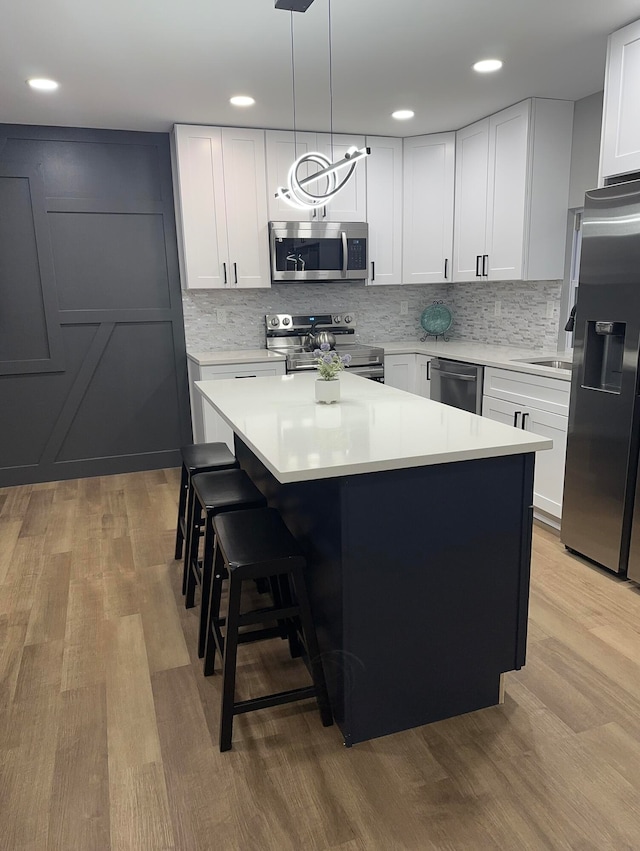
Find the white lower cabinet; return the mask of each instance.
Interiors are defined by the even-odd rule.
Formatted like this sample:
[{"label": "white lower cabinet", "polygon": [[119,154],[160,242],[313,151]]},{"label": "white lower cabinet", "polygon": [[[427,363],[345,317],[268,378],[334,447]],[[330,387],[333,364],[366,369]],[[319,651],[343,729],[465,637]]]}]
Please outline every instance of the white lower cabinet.
[{"label": "white lower cabinet", "polygon": [[389,386],[419,395],[425,398],[430,398],[430,363],[433,357],[425,355],[412,353],[408,354],[386,355],[384,360],[385,376],[385,384]]},{"label": "white lower cabinet", "polygon": [[201,366],[189,358],[188,365],[190,394],[194,443],[209,442],[224,442],[234,451],[233,431],[208,403],[203,402],[202,396],[193,385],[196,380],[244,379],[249,380],[253,378],[281,375],[285,374],[285,361],[227,364]]},{"label": "white lower cabinet", "polygon": [[409,392],[415,392],[416,358],[416,354],[399,354],[397,355],[386,355],[384,359],[384,379],[385,385]]},{"label": "white lower cabinet", "polygon": [[568,411],[570,383],[563,380],[486,367],[485,374],[482,416],[549,438],[553,441],[553,449],[536,453],[534,484],[534,507],[545,514],[540,517],[558,527],[561,516],[568,421]]},{"label": "white lower cabinet", "polygon": [[425,398],[430,398],[431,365],[431,356],[416,354],[415,393]]}]

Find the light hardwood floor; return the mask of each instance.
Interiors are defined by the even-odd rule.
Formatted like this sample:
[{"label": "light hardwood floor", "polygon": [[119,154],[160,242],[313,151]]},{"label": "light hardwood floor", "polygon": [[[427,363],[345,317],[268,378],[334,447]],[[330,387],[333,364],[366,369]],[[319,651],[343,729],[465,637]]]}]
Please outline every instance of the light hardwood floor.
[{"label": "light hardwood floor", "polygon": [[[195,653],[196,613],[182,608],[179,565],[172,560],[178,476],[176,469],[5,489],[0,491],[0,848],[9,851],[101,851],[303,849],[504,849],[640,849],[640,590],[567,554],[554,533],[535,528],[528,662],[523,671],[507,674],[504,705],[345,749],[336,727],[323,729],[313,704],[295,704],[236,718],[233,751],[221,755],[216,747],[220,677],[204,679]],[[238,678],[248,692],[300,683],[300,662],[288,659],[285,641],[242,647]]]}]

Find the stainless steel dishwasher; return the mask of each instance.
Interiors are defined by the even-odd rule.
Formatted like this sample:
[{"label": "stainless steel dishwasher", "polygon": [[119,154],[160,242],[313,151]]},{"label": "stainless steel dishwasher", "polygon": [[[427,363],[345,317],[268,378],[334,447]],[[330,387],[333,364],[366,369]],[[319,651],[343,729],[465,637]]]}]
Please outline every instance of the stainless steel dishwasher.
[{"label": "stainless steel dishwasher", "polygon": [[431,380],[430,399],[480,415],[482,411],[483,366],[445,359],[438,357],[430,362]]}]

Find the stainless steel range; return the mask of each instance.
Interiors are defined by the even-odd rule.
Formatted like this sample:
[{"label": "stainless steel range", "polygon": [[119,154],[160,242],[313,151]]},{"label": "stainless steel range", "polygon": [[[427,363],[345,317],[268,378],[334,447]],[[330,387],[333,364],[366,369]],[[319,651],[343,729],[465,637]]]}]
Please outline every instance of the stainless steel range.
[{"label": "stainless steel range", "polygon": [[328,342],[340,354],[351,354],[351,360],[347,367],[350,373],[362,376],[380,382],[384,382],[384,349],[354,342],[356,319],[352,313],[317,313],[300,315],[284,314],[269,314],[265,316],[266,328],[266,348],[286,355],[286,373],[315,369],[316,363],[313,353],[321,340]]}]

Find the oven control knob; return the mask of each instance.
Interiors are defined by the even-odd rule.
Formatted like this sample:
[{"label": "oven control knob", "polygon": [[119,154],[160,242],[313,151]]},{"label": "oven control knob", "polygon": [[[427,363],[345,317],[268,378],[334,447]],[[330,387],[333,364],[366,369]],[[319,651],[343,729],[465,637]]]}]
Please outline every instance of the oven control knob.
[{"label": "oven control knob", "polygon": [[349,325],[352,321],[352,319],[351,315],[346,315],[344,318],[344,322]]},{"label": "oven control knob", "polygon": [[339,315],[337,315],[333,317],[333,320],[334,324],[340,324],[342,321],[342,317]]},{"label": "oven control knob", "polygon": [[291,321],[289,317],[284,317],[282,321],[282,324],[285,326],[291,325],[290,324]]},{"label": "oven control knob", "polygon": [[279,321],[277,317],[273,317],[270,321],[271,326],[277,326],[279,323]]}]

